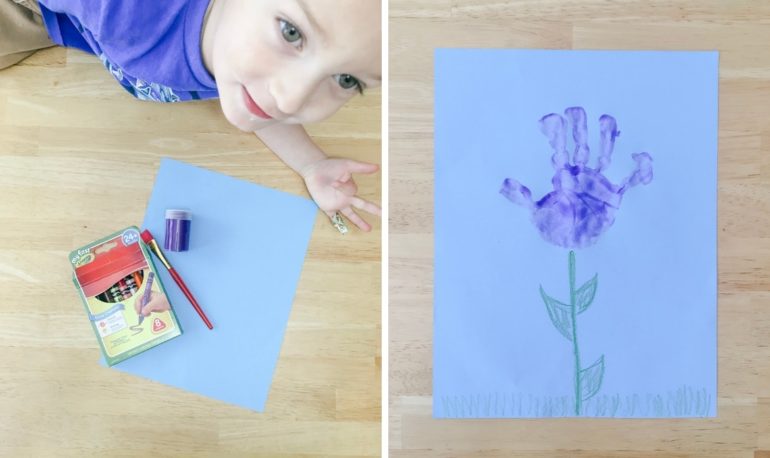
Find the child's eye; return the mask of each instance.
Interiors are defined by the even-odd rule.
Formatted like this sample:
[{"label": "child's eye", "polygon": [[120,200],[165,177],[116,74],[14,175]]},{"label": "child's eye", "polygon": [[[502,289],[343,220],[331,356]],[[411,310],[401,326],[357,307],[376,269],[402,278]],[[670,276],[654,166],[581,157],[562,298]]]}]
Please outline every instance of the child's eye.
[{"label": "child's eye", "polygon": [[334,76],[340,87],[347,90],[348,89],[357,88],[359,92],[363,94],[364,85],[356,78],[349,74],[339,74]]},{"label": "child's eye", "polygon": [[294,25],[282,19],[279,19],[279,24],[280,30],[285,41],[296,47],[301,47],[303,39],[303,36],[300,30]]}]

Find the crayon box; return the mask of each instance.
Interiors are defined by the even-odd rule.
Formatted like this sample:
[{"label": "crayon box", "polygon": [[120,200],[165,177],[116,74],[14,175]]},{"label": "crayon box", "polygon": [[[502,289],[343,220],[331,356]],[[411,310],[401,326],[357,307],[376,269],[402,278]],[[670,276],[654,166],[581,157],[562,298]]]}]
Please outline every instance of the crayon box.
[{"label": "crayon box", "polygon": [[182,334],[182,330],[155,267],[148,249],[141,240],[139,228],[132,226],[71,252],[69,258],[73,271],[73,280],[83,303],[107,364],[111,366]]}]

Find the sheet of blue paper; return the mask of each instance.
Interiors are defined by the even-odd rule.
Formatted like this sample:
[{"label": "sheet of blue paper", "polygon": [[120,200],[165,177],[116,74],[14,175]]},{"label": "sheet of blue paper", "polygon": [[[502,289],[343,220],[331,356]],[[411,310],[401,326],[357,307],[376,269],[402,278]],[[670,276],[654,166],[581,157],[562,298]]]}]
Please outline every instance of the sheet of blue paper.
[{"label": "sheet of blue paper", "polygon": [[150,230],[162,247],[165,228],[165,210],[171,208],[189,209],[193,214],[189,252],[165,252],[169,260],[187,284],[214,326],[213,331],[207,328],[160,262],[156,261],[161,278],[184,331],[183,335],[114,366],[123,371],[229,403],[263,412],[280,350],[289,314],[318,208],[311,200],[260,186],[178,161],[163,158],[142,227]]},{"label": "sheet of blue paper", "polygon": [[717,297],[716,242],[718,52],[643,52],[440,49],[435,52],[435,287],[433,415],[444,418],[596,416],[601,417],[708,417],[717,415],[716,305]]}]

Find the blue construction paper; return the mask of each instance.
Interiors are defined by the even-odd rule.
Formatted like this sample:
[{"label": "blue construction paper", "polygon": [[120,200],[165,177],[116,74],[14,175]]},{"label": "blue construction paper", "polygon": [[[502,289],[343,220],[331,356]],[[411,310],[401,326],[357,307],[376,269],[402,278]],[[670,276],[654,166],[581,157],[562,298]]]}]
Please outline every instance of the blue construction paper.
[{"label": "blue construction paper", "polygon": [[226,402],[258,411],[264,408],[318,208],[311,200],[264,187],[171,159],[162,159],[142,228],[149,229],[162,248],[165,226],[165,210],[172,208],[188,209],[193,213],[189,252],[165,252],[171,264],[182,277],[215,327],[209,330],[159,261],[155,262],[184,334],[114,366],[119,370]]},{"label": "blue construction paper", "polygon": [[[717,412],[716,243],[718,52],[568,51],[442,49],[435,52],[435,267],[433,416],[443,418],[600,416],[605,417],[713,417]],[[639,164],[653,169],[638,172],[652,181],[627,188],[610,224],[592,241],[567,238],[564,247],[548,240],[561,225],[575,221],[542,219],[543,227],[533,224],[533,211],[551,203],[538,201],[554,190],[554,151],[538,122],[552,112],[565,118],[568,107],[582,107],[586,115],[590,167],[596,167],[600,146],[600,115],[612,115],[621,134],[616,137],[610,165],[601,172],[608,181],[619,186]],[[573,300],[570,293],[569,252],[575,253],[574,293],[584,284],[595,296]],[[598,219],[609,206],[599,207],[589,198],[580,217]],[[569,183],[579,173],[576,164],[561,167],[560,183]],[[577,323],[580,383],[578,392],[573,323]],[[501,189],[518,189],[518,205],[501,194]],[[574,139],[569,127],[566,150],[574,162]],[[581,300],[590,305],[572,320],[572,310]],[[553,304],[553,320],[542,292],[564,305]],[[569,248],[566,243],[587,243],[587,247]]]}]

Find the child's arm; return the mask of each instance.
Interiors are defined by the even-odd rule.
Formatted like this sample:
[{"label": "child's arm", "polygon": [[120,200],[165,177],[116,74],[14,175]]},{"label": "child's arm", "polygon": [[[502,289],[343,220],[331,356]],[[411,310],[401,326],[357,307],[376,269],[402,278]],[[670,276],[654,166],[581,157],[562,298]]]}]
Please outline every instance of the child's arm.
[{"label": "child's arm", "polygon": [[372,174],[380,168],[376,165],[345,159],[330,158],[315,144],[301,125],[279,124],[261,129],[255,133],[281,160],[303,177],[308,191],[319,207],[331,218],[338,211],[364,231],[369,231],[372,227],[354,211],[353,207],[377,215],[381,214],[380,207],[357,196],[357,187],[352,178],[353,173]]}]

